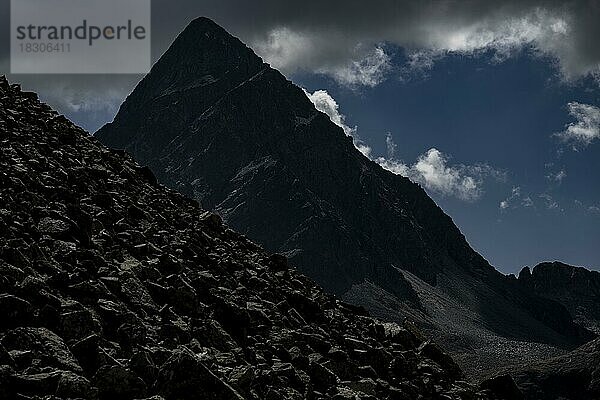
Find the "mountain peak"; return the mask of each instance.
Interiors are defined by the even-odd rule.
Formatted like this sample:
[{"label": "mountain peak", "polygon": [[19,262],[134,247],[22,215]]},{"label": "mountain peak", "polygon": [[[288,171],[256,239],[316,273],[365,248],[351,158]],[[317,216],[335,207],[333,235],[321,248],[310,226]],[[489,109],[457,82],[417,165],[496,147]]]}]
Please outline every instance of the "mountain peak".
[{"label": "mountain peak", "polygon": [[[186,111],[173,114],[174,119],[191,114],[201,114],[212,104],[219,101],[222,96],[259,73],[269,68],[254,52],[238,39],[211,20],[205,17],[193,19],[177,37],[173,43],[125,101],[111,126],[130,119],[131,115],[145,114],[150,104],[162,110],[185,98],[193,100],[180,107],[186,107]],[[120,135],[118,140],[112,145],[124,148],[130,136]],[[97,134],[100,138],[106,129],[102,129]],[[165,132],[164,140],[170,138],[169,133]]]},{"label": "mountain peak", "polygon": [[[205,17],[200,17],[191,21],[186,27],[178,36],[166,54],[174,49],[181,47],[188,51],[190,56],[208,53],[212,53],[212,50],[218,50],[222,51],[227,50],[228,54],[221,55],[231,55],[236,52],[240,55],[252,55],[258,58],[251,49],[250,49],[242,42],[219,25],[210,19]],[[219,56],[219,54],[210,54],[214,56]]]}]

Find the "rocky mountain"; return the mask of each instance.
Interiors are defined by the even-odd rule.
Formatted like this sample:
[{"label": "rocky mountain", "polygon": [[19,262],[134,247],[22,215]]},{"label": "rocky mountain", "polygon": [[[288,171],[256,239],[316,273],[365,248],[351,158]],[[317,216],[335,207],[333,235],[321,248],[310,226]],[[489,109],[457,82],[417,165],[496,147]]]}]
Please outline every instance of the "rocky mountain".
[{"label": "rocky mountain", "polygon": [[580,324],[600,334],[600,273],[581,267],[577,267],[558,262],[547,262],[536,265],[532,270],[528,267],[523,268],[519,275],[519,282],[525,287],[542,297],[554,300],[564,305]]},{"label": "rocky mountain", "polygon": [[492,373],[497,365],[561,354],[589,340],[593,335],[573,322],[568,310],[556,301],[535,295],[515,279],[499,273],[471,247],[451,219],[429,198],[423,189],[406,178],[395,175],[360,154],[349,137],[324,114],[316,110],[302,90],[264,62],[249,48],[210,20],[201,17],[189,25],[125,101],[114,120],[96,133],[97,138],[110,147],[124,149],[153,170],[159,181],[199,201],[203,207],[221,215],[227,223],[272,251],[285,254],[298,268],[329,291],[390,321],[401,321],[407,316],[433,335],[457,356],[457,360],[474,376]]},{"label": "rocky mountain", "polygon": [[596,339],[567,354],[521,367],[520,371],[512,373],[524,395],[527,399],[548,400],[554,400],[558,399],[571,400],[587,399],[591,400],[600,398],[600,340]]},{"label": "rocky mountain", "polygon": [[107,149],[94,138],[37,100],[36,94],[23,92],[0,76],[0,399],[199,399],[497,399],[506,387],[491,384],[480,390],[465,382],[457,365],[433,343],[423,339],[413,326],[384,323],[367,316],[364,311],[326,294],[310,280],[292,269],[282,255],[270,254],[223,224],[219,217],[201,210],[198,203],[158,184],[153,174],[122,152]]}]

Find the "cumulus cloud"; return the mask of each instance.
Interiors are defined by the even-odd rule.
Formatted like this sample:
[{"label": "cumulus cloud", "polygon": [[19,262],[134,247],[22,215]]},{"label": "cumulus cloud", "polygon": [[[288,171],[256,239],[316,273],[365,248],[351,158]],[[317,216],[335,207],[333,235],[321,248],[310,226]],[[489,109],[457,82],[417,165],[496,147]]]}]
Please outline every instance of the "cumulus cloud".
[{"label": "cumulus cloud", "polygon": [[331,56],[341,50],[336,48],[331,48],[335,41],[322,42],[320,38],[310,34],[293,31],[286,27],[282,27],[271,30],[264,39],[253,42],[254,48],[271,66],[284,72],[293,72],[299,69],[305,69],[315,73],[328,75],[334,78],[338,83],[352,88],[364,86],[374,87],[385,79],[387,73],[391,68],[391,59],[381,46],[376,45],[366,48],[358,44],[348,51],[347,58],[344,62],[329,62],[322,58],[321,53],[326,53]]},{"label": "cumulus cloud", "polygon": [[432,148],[418,158],[417,162],[411,167],[411,176],[417,181],[423,183],[425,187],[446,195],[453,195],[464,200],[476,200],[481,196],[482,192],[481,186],[482,182],[478,177],[469,175],[470,169],[464,166],[454,167],[448,165],[448,157],[441,153],[438,149]]},{"label": "cumulus cloud", "polygon": [[576,199],[574,201],[575,206],[581,211],[582,211],[587,214],[595,216],[600,216],[600,204],[584,204],[584,202]]},{"label": "cumulus cloud", "polygon": [[303,90],[306,95],[315,106],[316,109],[328,115],[332,122],[342,128],[346,135],[352,136],[355,146],[362,153],[370,159],[371,155],[372,149],[361,140],[358,135],[356,126],[352,127],[348,126],[345,122],[346,118],[339,110],[339,106],[335,99],[325,90],[318,90],[312,93],[309,92],[303,88]]},{"label": "cumulus cloud", "polygon": [[374,160],[384,168],[396,174],[401,175],[421,184],[428,190],[447,196],[455,197],[465,201],[475,201],[481,198],[485,179],[491,177],[500,180],[504,180],[504,174],[486,164],[470,165],[457,164],[450,165],[450,157],[435,148],[430,149],[418,157],[415,163],[408,165],[395,158],[396,145],[389,134],[386,138],[388,157],[379,157]]},{"label": "cumulus cloud", "polygon": [[350,127],[345,124],[345,115],[341,114],[339,110],[339,105],[333,97],[325,90],[316,90],[315,92],[311,93],[303,89],[303,90],[306,95],[316,107],[316,109],[328,115],[332,122],[341,127],[348,136],[353,135],[357,129],[356,127]]},{"label": "cumulus cloud", "polygon": [[591,144],[594,140],[600,138],[600,108],[593,105],[571,102],[568,105],[569,114],[577,121],[568,124],[562,132],[555,134],[563,141],[572,144],[575,149],[582,147],[586,147]]}]

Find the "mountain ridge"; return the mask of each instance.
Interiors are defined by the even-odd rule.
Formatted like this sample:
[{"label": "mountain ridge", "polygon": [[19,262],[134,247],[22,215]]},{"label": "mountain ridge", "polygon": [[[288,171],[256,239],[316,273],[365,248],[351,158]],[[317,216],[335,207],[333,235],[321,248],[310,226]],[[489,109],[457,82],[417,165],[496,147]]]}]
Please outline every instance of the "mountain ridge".
[{"label": "mountain ridge", "polygon": [[580,324],[595,332],[600,334],[600,272],[566,264],[559,261],[538,263],[534,268],[525,267],[521,270],[518,279],[523,286],[542,297],[557,301],[564,305]]}]

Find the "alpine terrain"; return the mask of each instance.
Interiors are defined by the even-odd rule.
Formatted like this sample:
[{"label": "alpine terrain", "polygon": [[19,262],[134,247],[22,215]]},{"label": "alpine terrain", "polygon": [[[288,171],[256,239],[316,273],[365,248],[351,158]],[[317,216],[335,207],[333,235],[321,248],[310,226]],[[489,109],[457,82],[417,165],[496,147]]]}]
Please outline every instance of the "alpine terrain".
[{"label": "alpine terrain", "polygon": [[310,280],[289,267],[284,256],[269,253],[223,224],[220,217],[202,210],[198,203],[158,184],[153,174],[122,152],[110,150],[48,106],[40,103],[35,94],[23,92],[0,76],[0,399],[229,399],[499,399],[519,393],[509,377],[484,383],[481,390],[466,382],[460,369],[438,346],[422,337],[412,326],[381,322],[325,293]]},{"label": "alpine terrain", "polygon": [[543,296],[513,277],[501,274],[473,250],[449,216],[440,209],[418,184],[385,170],[361,154],[343,130],[315,108],[302,90],[261,60],[252,50],[209,19],[197,18],[179,36],[122,105],[115,119],[94,135],[107,146],[127,151],[141,164],[148,165],[162,183],[198,201],[204,208],[220,215],[226,223],[271,251],[286,255],[292,263],[327,290],[350,303],[360,305],[388,321],[412,320],[451,352],[472,377],[492,376],[498,367],[560,355],[592,339],[595,334],[574,322],[568,309],[552,296]]}]

